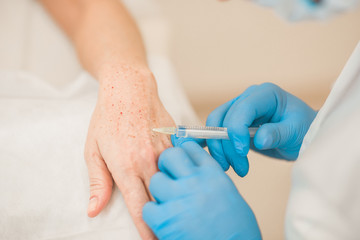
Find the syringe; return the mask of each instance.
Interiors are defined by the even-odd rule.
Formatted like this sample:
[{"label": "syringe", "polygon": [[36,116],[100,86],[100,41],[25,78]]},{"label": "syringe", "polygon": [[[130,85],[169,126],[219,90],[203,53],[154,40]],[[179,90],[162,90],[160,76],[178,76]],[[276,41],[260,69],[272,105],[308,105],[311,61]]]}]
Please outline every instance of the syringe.
[{"label": "syringe", "polygon": [[[176,127],[169,127],[157,128],[151,129],[155,132],[157,132],[165,134],[176,135],[176,137],[187,138],[210,139],[229,139],[227,128],[220,127],[198,126],[187,126],[179,125]],[[256,132],[258,129],[258,127],[251,127],[247,129],[249,129],[250,137],[254,137]]]}]

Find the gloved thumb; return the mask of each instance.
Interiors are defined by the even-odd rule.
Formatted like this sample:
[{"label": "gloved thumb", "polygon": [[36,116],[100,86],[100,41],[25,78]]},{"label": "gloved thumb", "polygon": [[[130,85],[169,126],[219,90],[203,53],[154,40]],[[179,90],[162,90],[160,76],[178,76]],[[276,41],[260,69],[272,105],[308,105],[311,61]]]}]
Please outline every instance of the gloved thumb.
[{"label": "gloved thumb", "polygon": [[292,145],[291,143],[297,135],[294,128],[291,124],[287,124],[282,122],[278,123],[269,123],[262,125],[256,133],[254,140],[254,144],[257,149],[261,150],[265,150],[279,148],[286,146]]},{"label": "gloved thumb", "polygon": [[107,204],[110,199],[112,193],[112,189],[113,183],[112,177],[103,159],[98,151],[85,157],[87,164],[89,176],[90,190],[90,195],[87,213],[89,217],[94,217],[98,215],[101,211]]}]

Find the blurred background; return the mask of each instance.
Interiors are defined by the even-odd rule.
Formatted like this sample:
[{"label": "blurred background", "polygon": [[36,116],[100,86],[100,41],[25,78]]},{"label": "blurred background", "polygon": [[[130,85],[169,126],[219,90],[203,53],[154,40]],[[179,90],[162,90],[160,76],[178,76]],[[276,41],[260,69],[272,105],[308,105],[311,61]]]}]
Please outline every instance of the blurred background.
[{"label": "blurred background", "polygon": [[[272,11],[254,4],[250,1],[233,0],[226,2],[220,2],[213,0],[159,0],[164,9],[171,26],[170,56],[175,66],[180,79],[196,111],[204,123],[208,113],[218,106],[243,92],[248,86],[265,82],[273,82],[301,98],[315,109],[319,109],[325,100],[333,84],[360,38],[360,9],[346,14],[339,15],[327,21],[310,21],[298,23],[289,23],[280,18]],[[269,159],[251,152],[249,156],[250,166],[250,173],[244,178],[237,177],[230,169],[229,174],[236,184],[240,192],[252,207],[257,217],[264,239],[283,239],[284,221],[287,200],[290,188],[292,163]]]}]

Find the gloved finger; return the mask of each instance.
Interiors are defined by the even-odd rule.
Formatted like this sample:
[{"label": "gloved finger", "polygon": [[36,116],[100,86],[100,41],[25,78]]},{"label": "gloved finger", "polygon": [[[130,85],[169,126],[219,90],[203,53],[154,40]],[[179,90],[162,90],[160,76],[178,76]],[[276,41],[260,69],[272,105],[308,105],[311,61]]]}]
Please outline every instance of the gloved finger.
[{"label": "gloved finger", "polygon": [[185,138],[181,137],[181,138],[175,136],[177,135],[171,135],[171,140],[174,147],[178,147],[179,146],[184,142],[189,141],[193,141],[198,143],[201,147],[205,147],[206,145],[206,141],[205,139],[201,139]]},{"label": "gloved finger", "polygon": [[[226,159],[222,146],[222,140],[207,139],[206,142],[210,153],[217,161],[223,169],[224,171],[228,170],[229,166],[229,164]],[[209,115],[206,122],[206,126],[221,127],[223,123],[223,120],[225,116],[233,101],[230,101],[226,103],[217,108],[212,112]]]},{"label": "gloved finger", "polygon": [[222,141],[220,140],[214,140],[208,139],[207,142],[208,148],[210,153],[213,158],[217,161],[224,171],[226,171],[228,170],[230,165],[227,161],[224,153],[223,152]]},{"label": "gloved finger", "polygon": [[[298,132],[302,130],[300,130],[293,126],[293,122],[289,119],[278,123],[270,123],[262,125],[259,129],[254,139],[254,144],[256,148],[260,150],[264,150],[280,148],[290,146],[301,146],[301,143],[295,144],[298,140],[296,136],[300,135]],[[306,128],[304,125],[304,130],[306,133]],[[295,133],[294,131],[299,131]],[[294,159],[297,155],[293,157]],[[293,151],[296,152],[298,151]]]},{"label": "gloved finger", "polygon": [[85,159],[87,164],[89,176],[90,190],[90,198],[87,212],[89,217],[94,217],[98,215],[101,211],[107,204],[110,199],[112,193],[112,189],[113,183],[112,177],[104,161],[99,152],[98,147],[95,141],[94,142],[88,143],[86,147]]},{"label": "gloved finger", "polygon": [[249,165],[247,156],[243,156],[238,153],[235,149],[234,145],[229,141],[223,141],[223,146],[224,150],[227,160],[233,168],[236,173],[240,176],[242,177],[246,176],[249,170]]},{"label": "gloved finger", "polygon": [[250,148],[250,137],[248,128],[252,125],[254,121],[261,118],[265,122],[269,121],[275,113],[277,106],[277,97],[275,92],[276,90],[273,84],[262,84],[256,88],[256,91],[254,91],[245,98],[237,100],[230,108],[224,120],[223,125],[228,128],[229,137],[238,153],[243,156],[247,155]]},{"label": "gloved finger", "polygon": [[142,211],[142,215],[143,219],[149,227],[153,230],[156,235],[157,232],[157,227],[160,223],[163,215],[162,207],[158,204],[154,202],[147,202],[143,207]]},{"label": "gloved finger", "polygon": [[253,141],[252,140],[250,145],[251,149],[263,155],[278,159],[285,159],[289,160],[285,156],[281,154],[281,151],[276,151],[276,149],[260,150],[257,148],[255,146]]},{"label": "gloved finger", "polygon": [[159,157],[158,166],[160,170],[161,171],[167,174],[171,177],[175,179],[192,175],[195,170],[195,165],[189,157],[185,152],[184,150],[178,147],[173,147],[175,148],[170,148],[165,150]]},{"label": "gloved finger", "polygon": [[210,165],[219,166],[217,162],[202,148],[197,143],[193,142],[186,142],[182,144],[181,147],[187,154],[197,166]]},{"label": "gloved finger", "polygon": [[175,181],[165,174],[161,172],[157,172],[151,179],[149,189],[152,195],[158,203],[160,203],[171,200],[177,198],[182,195],[182,191],[179,188]]},{"label": "gloved finger", "polygon": [[[144,220],[153,231],[159,239],[167,239],[166,234],[168,238],[168,233],[164,227],[164,223],[174,218],[174,216],[180,216],[189,208],[188,204],[185,206],[182,200],[175,201],[171,201],[160,204],[153,202],[147,202],[143,208],[142,214]],[[168,226],[171,228],[177,226]]]},{"label": "gloved finger", "polygon": [[[223,127],[223,123],[224,119],[227,114],[228,111],[234,102],[239,101],[245,98],[251,94],[258,87],[257,85],[253,85],[248,88],[244,91],[244,93],[224,104],[217,108],[212,112],[209,115],[207,119],[206,125],[209,126],[219,127]],[[218,162],[222,167],[225,172],[229,167],[229,164],[226,159],[223,149],[222,144],[222,140],[215,140],[209,139],[205,142],[207,142],[208,148],[210,153]]]}]

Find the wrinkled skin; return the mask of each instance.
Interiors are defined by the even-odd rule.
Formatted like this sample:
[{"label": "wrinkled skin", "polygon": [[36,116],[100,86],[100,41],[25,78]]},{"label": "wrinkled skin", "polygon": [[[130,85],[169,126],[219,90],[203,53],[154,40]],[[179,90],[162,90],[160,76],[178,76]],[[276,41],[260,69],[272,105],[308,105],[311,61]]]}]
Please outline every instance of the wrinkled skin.
[{"label": "wrinkled skin", "polygon": [[[88,168],[90,180],[90,202],[87,215],[94,217],[105,207],[111,196],[113,180],[122,193],[130,213],[140,234],[143,239],[156,239],[142,219],[142,207],[150,198],[148,187],[151,176],[156,173],[158,156],[162,151],[171,146],[171,142],[169,136],[152,133],[152,128],[163,126],[173,126],[174,122],[159,100],[155,81],[152,74],[141,72],[126,66],[114,75],[106,77],[106,84],[100,83],[98,101],[91,120],[85,150],[85,157]],[[131,80],[131,85],[121,83]]]}]

